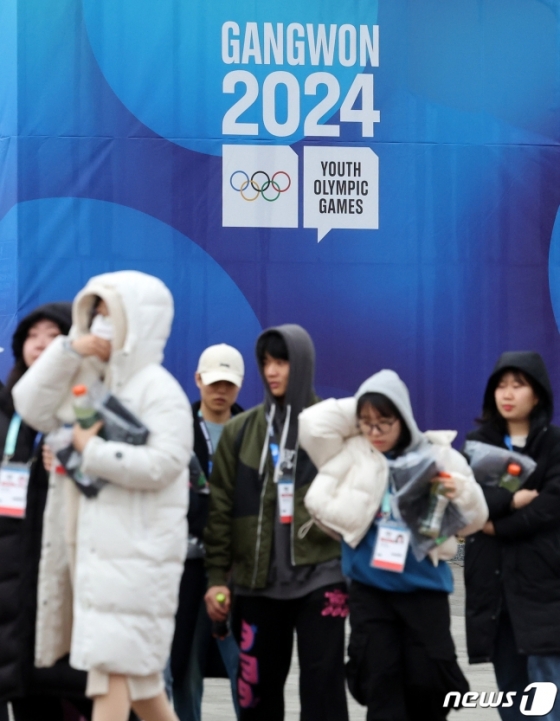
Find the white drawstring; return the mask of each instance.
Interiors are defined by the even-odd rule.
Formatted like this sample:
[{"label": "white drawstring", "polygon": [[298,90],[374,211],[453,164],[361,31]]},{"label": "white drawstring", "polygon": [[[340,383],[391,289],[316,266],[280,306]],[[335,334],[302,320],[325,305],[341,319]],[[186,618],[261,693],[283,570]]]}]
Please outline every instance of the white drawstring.
[{"label": "white drawstring", "polygon": [[311,517],[307,522],[301,525],[299,529],[297,534],[299,539],[304,539],[307,534],[310,530],[314,523],[314,521]]},{"label": "white drawstring", "polygon": [[270,433],[272,426],[275,414],[276,408],[276,404],[273,404],[270,411],[268,421],[266,434],[264,444],[262,449],[259,467],[259,477],[261,477],[264,471],[270,440]]},{"label": "white drawstring", "polygon": [[281,470],[282,461],[284,457],[284,451],[288,433],[291,414],[291,407],[292,406],[288,405],[286,411],[286,416],[281,436],[279,451],[278,462],[276,465],[274,476],[274,482],[277,483]]}]

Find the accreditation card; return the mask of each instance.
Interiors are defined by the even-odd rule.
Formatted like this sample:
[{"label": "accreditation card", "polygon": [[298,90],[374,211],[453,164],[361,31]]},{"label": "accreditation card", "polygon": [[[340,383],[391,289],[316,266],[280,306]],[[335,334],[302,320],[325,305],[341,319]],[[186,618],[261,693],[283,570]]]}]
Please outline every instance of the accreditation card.
[{"label": "accreditation card", "polygon": [[27,494],[30,472],[29,467],[25,464],[9,462],[5,462],[0,467],[0,516],[8,516],[16,518],[24,518],[26,510]]},{"label": "accreditation card", "polygon": [[278,500],[278,505],[280,521],[283,524],[289,524],[293,522],[294,502],[294,483],[293,478],[284,476],[278,480],[277,486]]},{"label": "accreditation card", "polygon": [[410,532],[408,528],[401,523],[393,521],[382,521],[377,524],[377,537],[370,565],[375,568],[401,573],[404,569],[410,540]]}]

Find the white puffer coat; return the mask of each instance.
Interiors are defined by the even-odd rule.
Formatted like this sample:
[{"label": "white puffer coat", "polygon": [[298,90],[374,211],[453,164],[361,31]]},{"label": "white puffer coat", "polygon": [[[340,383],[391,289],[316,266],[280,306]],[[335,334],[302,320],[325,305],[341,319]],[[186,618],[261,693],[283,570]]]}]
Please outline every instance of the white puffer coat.
[{"label": "white puffer coat", "polygon": [[[329,399],[303,410],[299,417],[299,441],[319,470],[306,495],[304,502],[314,521],[326,530],[337,534],[354,549],[367,533],[381,504],[388,482],[388,465],[385,457],[358,432],[356,410],[358,397],[367,392],[379,392],[390,398],[400,411],[411,433],[412,441],[407,451],[431,445],[431,450],[442,469],[454,476],[458,492],[453,502],[461,511],[468,525],[461,531],[461,535],[468,535],[481,529],[488,517],[488,510],[480,487],[476,482],[467,461],[450,446],[456,435],[455,431],[431,431],[421,435],[414,420],[406,388],[395,372],[385,370],[375,375],[363,384],[354,398]],[[428,554],[434,563],[454,557],[457,549],[456,538],[450,538]]]},{"label": "white puffer coat", "polygon": [[107,673],[146,676],[163,670],[168,657],[172,638],[179,586],[186,551],[187,467],[192,448],[192,419],[189,402],[177,381],[160,365],[173,318],[173,300],[165,284],[151,276],[129,270],[93,277],[74,300],[71,339],[87,333],[95,295],[107,303],[115,331],[112,354],[107,367],[94,358],[83,358],[74,352],[62,336],[55,340],[12,390],[16,408],[28,424],[45,433],[73,420],[71,388],[77,383],[90,384],[105,370],[105,384],[148,428],[150,433],[146,446],[133,446],[94,438],[89,441],[83,454],[83,472],[110,481],[93,500],[83,496],[67,476],[52,473],[45,515],[39,581],[36,650],[36,666],[50,666],[70,650],[72,667],[84,670],[95,668]]}]

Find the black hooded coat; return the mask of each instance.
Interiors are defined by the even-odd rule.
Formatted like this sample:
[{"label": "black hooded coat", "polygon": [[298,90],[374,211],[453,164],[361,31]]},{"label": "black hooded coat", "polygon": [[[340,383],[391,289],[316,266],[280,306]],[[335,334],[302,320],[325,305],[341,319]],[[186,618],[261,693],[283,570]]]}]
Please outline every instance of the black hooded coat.
[{"label": "black hooded coat", "polygon": [[[530,504],[518,510],[511,510],[512,493],[502,488],[483,488],[496,535],[492,536],[480,532],[466,539],[465,564],[467,645],[470,663],[484,662],[492,659],[500,613],[506,610],[510,617],[518,653],[534,655],[560,655],[560,428],[551,424],[553,399],[549,377],[541,357],[535,352],[508,352],[501,356],[488,382],[484,400],[484,411],[495,411],[494,391],[497,376],[507,369],[519,369],[534,382],[540,401],[530,421],[530,430],[525,447],[514,449],[528,455],[538,463],[536,468],[523,487],[538,490],[539,494]],[[504,448],[505,426],[499,420],[487,422],[467,436],[468,440],[475,440]]]},{"label": "black hooded coat", "polygon": [[[49,481],[41,459],[41,446],[34,430],[22,422],[18,435],[13,461],[31,463],[25,519],[19,519],[0,516],[0,701],[30,696],[57,696],[70,699],[84,696],[86,675],[71,668],[65,658],[50,669],[36,669],[33,664],[38,570],[41,552],[42,523]],[[4,449],[8,430],[14,411],[11,388],[26,369],[23,359],[23,345],[29,330],[37,322],[45,319],[54,321],[64,334],[68,333],[71,323],[71,303],[54,303],[42,306],[22,320],[15,331],[12,344],[15,360],[15,365],[7,385],[0,389],[0,448]]]}]

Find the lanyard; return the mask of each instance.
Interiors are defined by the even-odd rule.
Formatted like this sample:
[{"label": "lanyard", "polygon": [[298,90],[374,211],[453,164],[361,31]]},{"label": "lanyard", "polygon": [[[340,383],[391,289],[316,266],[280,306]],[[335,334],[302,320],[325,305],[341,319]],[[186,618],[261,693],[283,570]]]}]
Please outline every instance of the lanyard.
[{"label": "lanyard", "polygon": [[4,458],[10,459],[15,454],[17,440],[22,422],[21,416],[15,412],[11,419],[6,438],[4,449]]},{"label": "lanyard", "polygon": [[513,445],[512,440],[510,435],[505,435],[504,438],[504,443],[509,450],[512,451],[513,451]]},{"label": "lanyard", "polygon": [[199,424],[202,432],[207,446],[208,458],[208,478],[211,475],[213,467],[213,455],[214,451],[212,441],[207,427],[203,416],[200,409],[198,412]]},{"label": "lanyard", "polygon": [[397,505],[392,503],[392,499],[396,494],[397,490],[392,475],[389,463],[389,470],[386,490],[382,499],[380,510],[381,520],[386,521],[391,520],[402,521]]},{"label": "lanyard", "polygon": [[388,520],[391,515],[391,492],[388,487],[384,494],[381,505],[381,513],[384,520]]},{"label": "lanyard", "polygon": [[208,453],[209,458],[209,462],[211,463],[214,451],[210,435],[201,411],[199,409],[198,415],[200,427],[206,442]]}]

